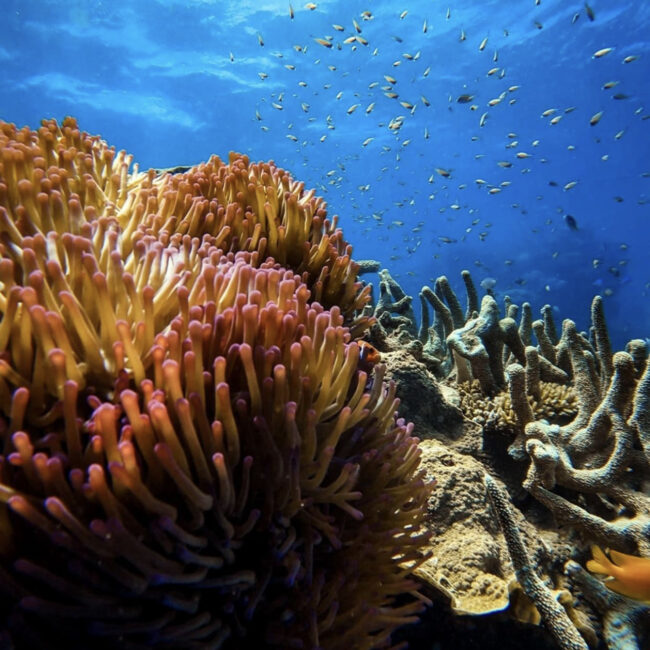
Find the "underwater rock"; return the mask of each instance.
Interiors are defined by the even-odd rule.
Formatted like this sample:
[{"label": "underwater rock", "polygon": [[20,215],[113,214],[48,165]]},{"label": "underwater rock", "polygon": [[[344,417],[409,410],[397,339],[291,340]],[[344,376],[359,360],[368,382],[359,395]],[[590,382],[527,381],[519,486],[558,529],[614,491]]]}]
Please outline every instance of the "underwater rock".
[{"label": "underwater rock", "polygon": [[386,365],[387,378],[395,381],[401,405],[400,411],[408,414],[409,420],[413,422],[420,436],[428,436],[431,429],[452,437],[462,422],[463,415],[458,403],[454,405],[455,397],[454,392],[444,385],[437,382],[424,363],[417,360],[405,349],[398,349],[393,351],[382,353],[382,362]]},{"label": "underwater rock", "polygon": [[426,524],[432,533],[429,549],[433,555],[415,571],[416,575],[448,596],[453,610],[459,614],[483,614],[505,610],[509,603],[508,587],[513,571],[503,537],[486,501],[482,479],[484,470],[480,463],[471,457],[454,451],[433,440],[423,440],[421,444],[423,465],[429,477],[436,481],[436,486],[428,502],[428,514]]}]

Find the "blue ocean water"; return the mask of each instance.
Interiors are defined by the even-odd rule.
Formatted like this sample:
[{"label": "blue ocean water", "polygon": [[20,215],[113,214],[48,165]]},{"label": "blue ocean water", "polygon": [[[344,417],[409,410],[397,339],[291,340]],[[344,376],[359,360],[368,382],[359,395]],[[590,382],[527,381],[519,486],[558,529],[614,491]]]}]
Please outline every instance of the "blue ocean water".
[{"label": "blue ocean water", "polygon": [[592,295],[601,293],[615,346],[620,349],[628,339],[650,335],[650,3],[633,0],[472,0],[324,0],[306,4],[279,0],[3,0],[0,39],[0,119],[36,127],[42,118],[74,115],[84,129],[133,154],[142,168],[190,164],[233,151],[245,152],[254,160],[272,159],[326,198],[357,258],[377,258],[412,295],[444,273],[461,292],[460,270],[469,268],[476,282],[487,281],[500,299],[509,294],[515,302],[530,301],[535,311],[548,302],[559,320],[569,316],[586,329]]}]

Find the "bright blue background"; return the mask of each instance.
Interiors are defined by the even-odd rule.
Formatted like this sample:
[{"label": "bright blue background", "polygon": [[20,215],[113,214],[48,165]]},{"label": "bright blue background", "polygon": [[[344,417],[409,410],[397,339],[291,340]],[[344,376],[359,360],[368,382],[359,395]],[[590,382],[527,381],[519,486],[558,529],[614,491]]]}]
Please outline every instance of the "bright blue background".
[{"label": "bright blue background", "polygon": [[[494,277],[497,296],[530,301],[536,313],[547,302],[555,306],[557,318],[570,317],[586,328],[592,294],[604,292],[612,337],[620,348],[629,337],[650,337],[650,118],[650,3],[633,0],[592,0],[595,20],[589,21],[583,2],[549,0],[467,0],[461,1],[323,0],[314,11],[295,1],[292,20],[287,0],[65,0],[3,0],[0,39],[0,119],[36,127],[43,117],[76,116],[81,127],[134,154],[141,167],[161,167],[199,162],[213,153],[244,152],[256,160],[271,159],[324,196],[359,258],[378,258],[414,297],[422,285],[445,273],[460,291],[460,270],[470,268],[476,282]],[[369,46],[342,43],[356,33],[351,20],[357,21]],[[395,78],[398,100],[384,97],[385,74]],[[399,133],[387,129],[391,118],[405,117]],[[570,230],[562,218],[568,213],[578,221],[578,231]],[[331,36],[335,46],[328,50],[313,39]],[[455,99],[466,92],[475,96],[472,103],[458,104]],[[602,121],[591,127],[590,116],[603,109]],[[505,181],[512,183],[494,195],[487,190]],[[595,50],[614,47],[605,57],[593,58]],[[601,88],[610,79],[621,82],[610,91]],[[450,179],[435,173],[435,167],[451,170]],[[416,106],[414,113],[398,104],[402,99]],[[506,96],[497,106],[487,106],[505,90]],[[540,117],[549,107],[559,110],[551,117]],[[628,54],[640,57],[629,64],[621,62]],[[485,111],[489,115],[482,129],[478,120]],[[579,183],[567,192],[562,187],[573,180]],[[531,158],[517,159],[516,152],[530,153]],[[512,168],[500,168],[498,161],[512,162]],[[365,9],[373,14],[369,21],[360,16]],[[563,115],[557,125],[549,123],[554,115]]]}]

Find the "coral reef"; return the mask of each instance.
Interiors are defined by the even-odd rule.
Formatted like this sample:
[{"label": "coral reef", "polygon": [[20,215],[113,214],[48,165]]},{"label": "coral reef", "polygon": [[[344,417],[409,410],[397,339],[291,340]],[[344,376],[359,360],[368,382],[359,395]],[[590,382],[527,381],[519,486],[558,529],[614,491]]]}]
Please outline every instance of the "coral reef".
[{"label": "coral reef", "polygon": [[[478,460],[450,449],[436,440],[423,440],[421,444],[423,456],[423,466],[431,477],[435,477],[436,487],[430,497],[426,524],[432,534],[431,538],[432,558],[416,570],[416,575],[435,587],[449,598],[453,610],[458,614],[483,614],[502,611],[508,607],[511,576],[508,553],[499,536],[499,526],[486,502],[482,479],[485,470]],[[532,544],[535,537],[530,534],[529,538]]]},{"label": "coral reef", "polygon": [[[525,449],[532,461],[524,486],[536,499],[552,510],[558,521],[582,530],[588,538],[614,549],[650,555],[650,497],[643,491],[650,474],[646,443],[650,433],[650,362],[637,363],[627,352],[617,352],[608,364],[601,363],[602,377],[594,373],[594,355],[583,347],[573,324],[566,320],[564,328],[567,335],[579,407],[576,417],[566,426],[552,425],[545,421],[530,422],[525,429]],[[567,490],[585,496],[581,503],[567,496]],[[562,487],[564,495],[557,492]]]},{"label": "coral reef", "polygon": [[411,622],[424,605],[410,573],[422,562],[428,532],[421,526],[430,488],[419,465],[420,453],[411,425],[396,417],[395,383],[384,382],[384,365],[361,370],[356,337],[371,321],[360,313],[370,293],[356,279],[357,270],[339,230],[327,221],[323,203],[271,163],[255,165],[232,154],[228,166],[216,159],[174,174],[130,171],[131,158],[83,132],[69,118],[60,126],[49,120],[36,132],[0,123],[0,408],[3,448],[0,460],[0,607],[3,639],[20,647],[160,647],[189,648],[252,645],[268,647],[385,647],[395,627]]},{"label": "coral reef", "polygon": [[[46,120],[36,132],[0,122],[0,539],[0,642],[10,647],[60,647],[73,641],[95,647],[164,648],[239,647],[372,648],[389,646],[395,629],[416,619],[428,600],[448,599],[450,612],[523,626],[546,624],[548,645],[574,650],[606,644],[611,650],[645,647],[650,639],[647,604],[616,594],[581,568],[593,543],[642,558],[650,558],[650,365],[645,341],[631,341],[624,352],[612,353],[601,297],[593,300],[589,332],[582,333],[567,319],[558,330],[548,304],[536,320],[530,303],[500,305],[492,291],[480,297],[469,272],[463,271],[464,307],[444,275],[419,293],[422,318],[417,324],[412,299],[386,269],[369,259],[358,264],[322,200],[272,163],[255,163],[235,154],[194,166],[140,172],[130,156],[81,131],[70,117],[61,124]],[[359,275],[379,271],[377,301]]]},{"label": "coral reef", "polygon": [[[513,402],[509,391],[501,391],[493,396],[486,396],[481,389],[478,380],[454,385],[460,395],[461,410],[473,421],[482,426],[488,431],[509,435],[517,435],[521,429],[520,423],[513,408]],[[572,420],[577,412],[577,397],[571,385],[540,381],[538,394],[527,397],[535,420],[543,419],[555,422]]]},{"label": "coral reef", "polygon": [[375,273],[379,271],[381,267],[380,261],[369,259],[363,260],[356,260],[358,267],[358,271],[359,275],[366,274]]},{"label": "coral reef", "polygon": [[[375,307],[376,324],[369,329],[368,340],[383,348],[382,359],[399,378],[398,396],[402,397],[402,412],[417,422],[425,466],[439,484],[431,499],[427,524],[433,532],[430,558],[417,571],[424,581],[450,598],[450,606],[458,613],[486,614],[506,608],[517,620],[545,621],[560,648],[596,646],[600,629],[588,620],[604,613],[579,591],[573,594],[561,567],[568,558],[585,563],[591,543],[647,557],[650,534],[647,489],[649,482],[650,370],[644,341],[631,341],[624,352],[611,353],[601,297],[593,299],[590,333],[579,333],[572,321],[564,321],[559,335],[549,305],[544,306],[537,321],[528,302],[519,307],[505,297],[505,318],[490,291],[480,301],[468,271],[462,272],[466,296],[465,310],[444,276],[420,292],[422,318],[419,328],[406,307],[411,299],[381,276],[388,289]],[[475,484],[485,478],[506,537],[497,534],[486,510],[487,492]],[[424,396],[429,396],[441,418],[425,417]],[[434,387],[420,388],[424,371]],[[393,367],[393,348],[402,350],[394,372]],[[610,648],[623,648],[609,637],[603,635]],[[636,625],[633,632],[642,640],[645,630]],[[462,419],[451,417],[451,407],[461,411]],[[413,387],[416,392],[409,397],[400,391]],[[473,551],[464,548],[460,540],[468,540]]]}]

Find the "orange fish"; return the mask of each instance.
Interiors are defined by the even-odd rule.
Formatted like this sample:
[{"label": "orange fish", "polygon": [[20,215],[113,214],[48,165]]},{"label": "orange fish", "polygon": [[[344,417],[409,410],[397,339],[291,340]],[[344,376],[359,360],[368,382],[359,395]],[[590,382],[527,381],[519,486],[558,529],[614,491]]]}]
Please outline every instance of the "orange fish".
[{"label": "orange fish", "polygon": [[650,558],[646,558],[629,555],[613,550],[608,551],[611,559],[597,546],[592,546],[593,559],[588,561],[586,565],[587,569],[592,572],[609,576],[605,581],[606,585],[613,591],[628,597],[644,601],[650,601]]},{"label": "orange fish", "polygon": [[369,371],[371,370],[373,366],[380,362],[381,358],[381,354],[376,348],[366,341],[357,341],[360,350],[359,365],[362,370]]}]

